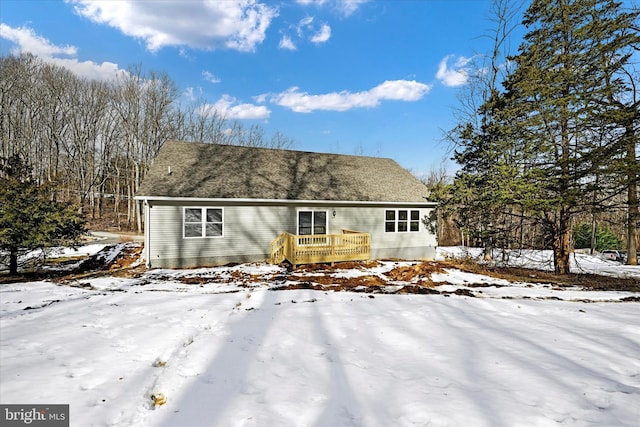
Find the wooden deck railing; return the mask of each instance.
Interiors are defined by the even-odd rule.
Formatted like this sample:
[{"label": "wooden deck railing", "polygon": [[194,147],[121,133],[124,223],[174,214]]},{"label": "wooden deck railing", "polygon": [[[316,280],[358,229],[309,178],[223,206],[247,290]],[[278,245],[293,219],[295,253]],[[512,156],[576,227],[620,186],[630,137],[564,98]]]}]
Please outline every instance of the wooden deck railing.
[{"label": "wooden deck railing", "polygon": [[278,264],[287,259],[293,265],[316,263],[329,263],[347,261],[366,260],[370,259],[370,234],[357,232],[350,230],[342,230],[342,234],[308,235],[295,235],[285,232],[279,235],[271,244],[271,263]]}]

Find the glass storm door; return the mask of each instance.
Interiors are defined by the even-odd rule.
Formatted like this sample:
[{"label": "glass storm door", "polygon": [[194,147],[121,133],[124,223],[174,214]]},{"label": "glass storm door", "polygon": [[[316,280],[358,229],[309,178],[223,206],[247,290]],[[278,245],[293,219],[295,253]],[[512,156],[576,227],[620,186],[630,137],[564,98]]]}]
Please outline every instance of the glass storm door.
[{"label": "glass storm door", "polygon": [[298,211],[298,235],[306,235],[327,234],[327,211]]}]

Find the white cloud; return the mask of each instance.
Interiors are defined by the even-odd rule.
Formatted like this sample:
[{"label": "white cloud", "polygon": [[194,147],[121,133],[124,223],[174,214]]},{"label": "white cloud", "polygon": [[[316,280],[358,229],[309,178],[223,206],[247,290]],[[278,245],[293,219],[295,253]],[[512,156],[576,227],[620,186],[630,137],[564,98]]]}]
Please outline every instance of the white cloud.
[{"label": "white cloud", "polygon": [[216,112],[227,119],[264,119],[269,118],[271,112],[266,106],[251,104],[242,104],[238,103],[237,99],[229,95],[225,94],[214,104],[207,104],[202,107],[201,112],[203,114],[211,114]]},{"label": "white cloud", "polygon": [[455,59],[455,55],[449,55],[441,60],[435,77],[442,82],[445,86],[454,87],[464,85],[467,81],[469,77],[469,72],[466,66],[471,60],[460,55],[450,67],[449,61]]},{"label": "white cloud", "polygon": [[333,111],[345,111],[356,108],[369,108],[377,106],[384,100],[415,101],[420,99],[430,91],[431,86],[415,81],[398,80],[394,81],[387,81],[367,91],[359,92],[353,92],[345,91],[316,95],[300,92],[298,87],[292,87],[285,91],[271,96],[271,102],[290,109],[295,112],[308,113],[318,110]]},{"label": "white cloud", "polygon": [[126,70],[120,69],[117,64],[110,62],[103,62],[99,64],[92,61],[81,61],[71,58],[42,58],[48,62],[66,68],[76,75],[82,77],[89,79],[108,80],[114,79],[117,75],[129,73]]},{"label": "white cloud", "polygon": [[355,12],[362,5],[370,0],[337,0],[337,9],[342,12],[346,16],[348,16]]},{"label": "white cloud", "polygon": [[308,16],[300,20],[296,28],[297,33],[299,37],[303,37],[304,35],[304,30],[307,28],[311,27],[312,24],[314,20],[314,18],[310,16]]},{"label": "white cloud", "polygon": [[90,79],[108,80],[114,78],[120,73],[127,73],[116,64],[111,62],[98,63],[91,61],[80,61],[75,57],[78,49],[74,46],[57,46],[45,38],[35,33],[33,29],[24,27],[14,28],[0,22],[0,38],[8,40],[16,46],[12,50],[13,54],[30,53],[37,56],[44,61],[59,66],[66,68],[78,76]]},{"label": "white cloud", "polygon": [[326,4],[330,6],[345,16],[348,16],[352,14],[357,11],[360,6],[371,0],[297,0],[297,3],[306,6],[313,5],[317,7],[321,7]]},{"label": "white cloud", "polygon": [[205,70],[202,73],[203,78],[208,82],[216,84],[221,82],[221,79],[210,72]]},{"label": "white cloud", "polygon": [[395,81],[386,81],[369,91],[373,95],[379,99],[407,101],[417,101],[430,91],[431,87],[428,85],[411,80],[397,80]]},{"label": "white cloud", "polygon": [[327,24],[323,24],[318,28],[314,23],[314,17],[310,16],[306,16],[300,20],[297,24],[289,27],[290,32],[291,31],[296,33],[292,35],[283,35],[278,46],[282,49],[297,50],[297,44],[293,38],[297,38],[297,40],[308,40],[317,45],[324,43],[330,39],[331,35],[331,27]]},{"label": "white cloud", "polygon": [[262,104],[266,102],[269,95],[267,94],[263,94],[255,96],[252,98],[258,103]]},{"label": "white cloud", "polygon": [[297,3],[306,6],[311,5],[315,5],[320,6],[327,2],[327,0],[296,0]]},{"label": "white cloud", "polygon": [[168,0],[154,2],[133,0],[106,1],[100,0],[64,0],[73,5],[78,14],[96,22],[116,28],[126,35],[144,40],[148,50],[154,52],[166,46],[186,46],[199,49],[213,49],[222,47],[243,51],[254,51],[257,45],[263,42],[272,19],[279,14],[277,9],[253,0],[192,0],[188,1]]},{"label": "white cloud", "polygon": [[13,28],[3,23],[0,23],[0,37],[10,41],[18,46],[17,52],[29,52],[37,56],[44,56],[48,57],[54,55],[76,56],[77,52],[77,48],[69,45],[65,46],[57,46],[53,44],[48,40],[43,37],[36,34],[31,28],[23,27]]},{"label": "white cloud", "polygon": [[285,35],[281,39],[279,44],[279,48],[293,51],[297,50],[297,48],[293,41],[292,42],[291,38]]},{"label": "white cloud", "polygon": [[324,43],[324,42],[328,41],[331,36],[331,29],[329,25],[325,24],[323,24],[320,30],[315,34],[313,36],[311,39],[312,42],[316,44]]}]

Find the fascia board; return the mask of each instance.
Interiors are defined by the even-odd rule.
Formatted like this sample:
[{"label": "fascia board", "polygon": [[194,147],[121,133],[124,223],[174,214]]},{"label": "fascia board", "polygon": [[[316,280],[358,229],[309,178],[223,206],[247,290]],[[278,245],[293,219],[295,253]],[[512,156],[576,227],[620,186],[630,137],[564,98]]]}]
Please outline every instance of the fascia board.
[{"label": "fascia board", "polygon": [[202,203],[222,203],[245,204],[267,204],[280,205],[284,204],[291,205],[311,205],[315,204],[330,205],[367,205],[371,206],[375,205],[394,206],[392,205],[403,206],[437,207],[438,203],[431,201],[418,202],[378,201],[346,201],[324,200],[301,200],[279,199],[262,199],[240,198],[201,198],[179,197],[155,196],[135,196],[134,199],[137,200],[150,202],[154,201]]}]

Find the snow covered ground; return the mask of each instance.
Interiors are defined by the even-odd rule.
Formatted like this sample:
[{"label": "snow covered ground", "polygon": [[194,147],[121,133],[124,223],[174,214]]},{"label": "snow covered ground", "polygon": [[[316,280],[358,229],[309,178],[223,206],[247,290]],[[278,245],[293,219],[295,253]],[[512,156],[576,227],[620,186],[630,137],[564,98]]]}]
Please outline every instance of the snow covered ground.
[{"label": "snow covered ground", "polygon": [[[640,415],[640,302],[621,302],[639,296],[629,292],[599,292],[541,284],[515,283],[451,269],[430,276],[440,294],[426,295],[316,291],[308,289],[274,291],[276,287],[313,281],[317,271],[288,277],[282,267],[250,263],[233,267],[186,270],[151,270],[136,278],[108,276],[79,279],[63,283],[43,282],[0,284],[0,403],[69,403],[72,426],[625,426],[637,426]],[[408,284],[389,280],[385,272],[414,263],[382,262],[368,269],[337,270],[324,274],[335,281],[367,275],[387,281],[389,291]],[[640,268],[623,266],[587,256],[578,259],[582,269],[640,278]],[[164,394],[167,404],[155,407],[150,395]],[[546,255],[530,254],[530,262],[544,263]],[[444,249],[441,256],[461,253],[459,249]]]},{"label": "snow covered ground", "polygon": [[[640,271],[638,266],[628,266],[615,261],[608,260],[598,255],[594,256],[584,253],[576,252],[570,256],[570,265],[572,273],[587,273],[621,277],[640,277]],[[553,254],[551,250],[511,250],[503,252],[497,249],[492,252],[492,262],[497,265],[507,265],[513,267],[523,267],[549,271],[553,271]],[[483,250],[479,248],[445,247],[440,247],[438,251],[438,258],[443,259],[449,257],[458,258],[469,257],[476,260],[481,260]]]}]

